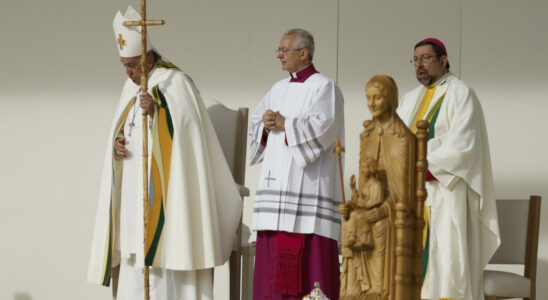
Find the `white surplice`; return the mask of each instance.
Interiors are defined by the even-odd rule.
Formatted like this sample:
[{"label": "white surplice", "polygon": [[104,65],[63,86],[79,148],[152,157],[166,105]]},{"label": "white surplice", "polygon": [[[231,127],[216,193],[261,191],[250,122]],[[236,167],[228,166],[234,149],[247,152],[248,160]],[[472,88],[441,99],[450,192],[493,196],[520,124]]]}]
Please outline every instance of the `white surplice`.
[{"label": "white surplice", "polygon": [[[251,145],[251,164],[263,163],[254,203],[254,230],[269,230],[308,234],[312,233],[340,241],[341,221],[337,206],[341,203],[340,184],[337,157],[333,152],[333,147],[338,137],[344,145],[344,115],[342,94],[334,81],[319,73],[315,73],[303,82],[290,82],[290,78],[278,81],[264,97],[253,113],[249,130]],[[261,144],[264,126],[262,118],[267,109],[278,112],[285,117],[285,132],[272,130],[268,135],[266,147]]]},{"label": "white surplice", "polygon": [[[439,98],[445,95],[434,126],[434,137],[429,140],[427,158],[430,172],[439,180],[426,183],[428,195],[425,208],[430,210],[430,245],[428,271],[422,291],[422,298],[431,299],[446,298],[483,300],[483,270],[500,243],[491,161],[486,128],[482,108],[474,91],[450,72],[435,83],[437,87],[426,116]],[[397,111],[401,119],[410,127],[415,104],[421,101],[424,93],[424,87],[420,86],[403,96]]]}]

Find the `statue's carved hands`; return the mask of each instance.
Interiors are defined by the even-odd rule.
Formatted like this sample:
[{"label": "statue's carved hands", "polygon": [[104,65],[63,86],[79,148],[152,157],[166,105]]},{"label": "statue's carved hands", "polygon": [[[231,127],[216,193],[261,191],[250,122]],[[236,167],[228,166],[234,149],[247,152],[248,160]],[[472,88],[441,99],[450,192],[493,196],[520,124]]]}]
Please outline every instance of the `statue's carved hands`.
[{"label": "statue's carved hands", "polygon": [[374,223],[381,219],[385,217],[384,211],[378,207],[375,207],[368,210],[365,217],[368,222],[373,223]]},{"label": "statue's carved hands", "polygon": [[354,204],[356,204],[359,197],[359,193],[357,189],[356,188],[356,180],[354,175],[352,175],[350,181],[350,185],[352,193],[351,196],[351,202]]},{"label": "statue's carved hands", "polygon": [[339,205],[339,209],[340,213],[344,220],[348,220],[350,214],[354,207],[354,206],[351,202],[347,202]]}]

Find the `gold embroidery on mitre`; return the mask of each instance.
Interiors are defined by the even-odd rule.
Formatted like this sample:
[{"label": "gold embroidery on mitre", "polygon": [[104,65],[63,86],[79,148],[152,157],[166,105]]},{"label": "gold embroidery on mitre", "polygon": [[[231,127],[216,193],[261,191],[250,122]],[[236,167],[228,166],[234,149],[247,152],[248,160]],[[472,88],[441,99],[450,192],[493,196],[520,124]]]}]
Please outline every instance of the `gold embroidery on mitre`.
[{"label": "gold embroidery on mitre", "polygon": [[125,41],[122,37],[122,34],[119,34],[119,38],[117,40],[121,51],[122,49],[123,51],[123,46],[126,46],[126,39]]}]

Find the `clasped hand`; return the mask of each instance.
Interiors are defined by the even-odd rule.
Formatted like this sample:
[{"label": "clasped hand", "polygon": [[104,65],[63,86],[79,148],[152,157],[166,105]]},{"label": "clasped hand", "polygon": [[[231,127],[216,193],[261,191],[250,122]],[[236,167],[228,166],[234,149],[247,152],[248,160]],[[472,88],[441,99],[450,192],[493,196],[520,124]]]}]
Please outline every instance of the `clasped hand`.
[{"label": "clasped hand", "polygon": [[263,115],[263,121],[265,129],[269,130],[278,130],[285,131],[285,117],[279,113],[279,111],[275,112],[269,109]]}]

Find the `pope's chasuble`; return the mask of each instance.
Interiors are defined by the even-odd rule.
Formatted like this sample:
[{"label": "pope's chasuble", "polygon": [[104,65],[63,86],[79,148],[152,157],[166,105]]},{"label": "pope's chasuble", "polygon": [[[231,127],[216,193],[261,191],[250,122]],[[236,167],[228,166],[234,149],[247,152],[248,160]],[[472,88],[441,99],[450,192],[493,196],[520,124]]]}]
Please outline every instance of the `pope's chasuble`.
[{"label": "pope's chasuble", "polygon": [[[482,276],[484,268],[500,243],[491,162],[486,128],[482,110],[478,99],[473,90],[449,72],[434,84],[436,88],[423,118],[431,122],[427,158],[430,172],[438,180],[425,183],[428,194],[424,208],[430,211],[430,231],[428,255],[428,269],[422,291],[422,299],[450,298],[455,299],[483,299],[483,287]],[[401,118],[411,128],[420,105],[416,105],[425,97],[426,89],[421,86],[403,96],[397,111]]]},{"label": "pope's chasuble", "polygon": [[[140,88],[128,79],[124,86],[108,141],[88,274],[89,281],[105,285],[109,284],[112,267],[119,264],[122,256],[127,257],[135,251],[135,267],[142,268],[144,264],[162,269],[185,271],[212,268],[223,264],[230,255],[241,213],[241,198],[228,166],[210,119],[199,92],[190,78],[170,63],[159,61],[151,73],[149,80],[149,93],[155,101],[154,116],[148,126],[150,131],[149,178],[150,217],[145,251],[139,242],[143,240],[143,213],[142,198],[131,206],[121,197],[141,197],[142,181],[127,178],[136,177],[141,178],[139,166],[131,170],[113,152],[114,141],[122,132],[130,141],[129,147],[139,147],[133,136],[143,134],[130,123],[142,117],[138,112],[134,119],[132,111]],[[137,193],[122,195],[122,183],[137,186]],[[125,217],[120,218],[120,209],[124,209]],[[116,228],[122,229],[118,238]]]}]

